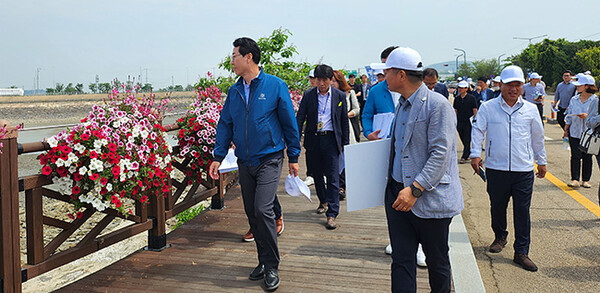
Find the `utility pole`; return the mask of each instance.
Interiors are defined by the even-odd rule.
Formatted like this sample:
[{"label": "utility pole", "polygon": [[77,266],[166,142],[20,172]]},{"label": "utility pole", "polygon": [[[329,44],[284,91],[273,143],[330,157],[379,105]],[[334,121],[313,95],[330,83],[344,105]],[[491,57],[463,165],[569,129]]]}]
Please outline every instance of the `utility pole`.
[{"label": "utility pole", "polygon": [[36,95],[39,95],[40,91],[39,84],[39,74],[41,70],[42,69],[38,67],[36,71]]},{"label": "utility pole", "polygon": [[148,81],[148,68],[144,68],[143,70],[145,70],[146,75],[145,82],[147,85]]},{"label": "utility pole", "polygon": [[174,76],[173,75],[171,76],[172,82],[172,86],[174,89]]},{"label": "utility pole", "polygon": [[461,51],[463,54],[463,63],[466,63],[466,51],[462,49],[458,48],[454,48],[454,50]]}]

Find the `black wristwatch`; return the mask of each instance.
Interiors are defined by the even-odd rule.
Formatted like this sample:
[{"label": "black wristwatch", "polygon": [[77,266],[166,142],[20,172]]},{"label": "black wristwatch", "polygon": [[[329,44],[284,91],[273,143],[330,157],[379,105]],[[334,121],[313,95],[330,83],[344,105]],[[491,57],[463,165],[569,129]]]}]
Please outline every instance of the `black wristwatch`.
[{"label": "black wristwatch", "polygon": [[413,182],[410,186],[412,195],[417,198],[420,198],[422,195],[422,191],[414,185],[414,183]]}]

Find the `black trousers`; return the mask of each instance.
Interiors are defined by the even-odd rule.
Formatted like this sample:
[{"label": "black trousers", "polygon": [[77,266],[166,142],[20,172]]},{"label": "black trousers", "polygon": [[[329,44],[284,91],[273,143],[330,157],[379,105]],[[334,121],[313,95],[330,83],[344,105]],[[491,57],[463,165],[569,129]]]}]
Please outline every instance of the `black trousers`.
[{"label": "black trousers", "polygon": [[565,114],[566,108],[562,108],[558,107],[557,118],[557,120],[562,129],[564,130],[565,126]]},{"label": "black trousers", "polygon": [[541,104],[536,104],[536,105],[538,109],[538,113],[539,112],[542,123],[543,123],[544,119],[543,112],[543,105]]},{"label": "black trousers", "polygon": [[[308,162],[314,179],[317,195],[321,204],[328,203],[328,208],[325,215],[328,217],[336,217],[339,213],[339,181],[340,177],[339,168],[339,154],[335,137],[333,133],[317,136],[318,146],[314,149],[306,152]],[[325,185],[324,176],[327,178],[327,185]]]},{"label": "black trousers", "polygon": [[533,171],[524,172],[502,171],[487,168],[486,173],[488,182],[487,187],[487,191],[489,195],[491,204],[491,212],[492,228],[496,239],[506,239],[508,235],[507,228],[507,208],[511,196],[513,199],[513,212],[515,236],[514,249],[514,253],[524,254],[528,254],[530,243],[530,209],[533,187],[534,175]]},{"label": "black trousers", "polygon": [[464,147],[461,159],[468,159],[470,154],[471,132],[472,127],[470,121],[459,121],[457,124],[457,128],[459,135],[461,141]]},{"label": "black trousers", "polygon": [[589,181],[591,177],[593,164],[592,155],[584,153],[578,148],[580,142],[580,138],[569,137],[569,142],[571,150],[570,164],[571,170],[571,180],[575,180],[579,181],[581,171],[582,177],[582,181]]},{"label": "black trousers", "polygon": [[274,207],[274,203],[277,198],[276,194],[281,174],[283,158],[274,158],[265,161],[258,166],[247,166],[243,164],[238,159],[239,173],[239,178],[244,206],[247,217],[256,242],[259,263],[264,265],[268,269],[273,268],[277,269],[280,261],[278,249]]},{"label": "black trousers", "polygon": [[388,225],[388,229],[392,247],[392,263],[391,268],[392,292],[416,292],[416,253],[420,242],[426,257],[431,292],[450,292],[451,286],[451,267],[448,253],[449,249],[448,242],[449,228],[452,218],[432,219],[419,218],[410,211],[408,212],[397,211],[392,208],[392,204],[396,199],[399,191],[403,189],[403,184],[396,182],[390,176],[390,181],[387,186],[385,197],[385,207]]}]

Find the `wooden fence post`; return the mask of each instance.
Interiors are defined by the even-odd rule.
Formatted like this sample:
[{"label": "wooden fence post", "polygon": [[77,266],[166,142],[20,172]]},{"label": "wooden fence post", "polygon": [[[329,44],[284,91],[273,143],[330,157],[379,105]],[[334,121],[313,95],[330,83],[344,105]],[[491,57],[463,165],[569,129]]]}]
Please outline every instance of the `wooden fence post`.
[{"label": "wooden fence post", "polygon": [[[162,193],[158,196],[154,195],[149,196],[150,201],[148,209],[148,218],[153,220],[153,228],[148,231],[148,245],[147,250],[154,251],[161,251],[171,246],[167,244],[166,226],[165,203],[165,199]],[[171,180],[169,179],[167,184],[171,185]],[[169,187],[169,193],[171,192]]]},{"label": "wooden fence post", "polygon": [[21,273],[20,246],[19,207],[18,166],[18,152],[17,139],[18,135],[17,130],[9,130],[5,137],[1,141],[3,145],[0,156],[0,234],[3,238],[0,242],[0,249],[1,253],[0,262],[0,289],[4,292],[22,292]]}]

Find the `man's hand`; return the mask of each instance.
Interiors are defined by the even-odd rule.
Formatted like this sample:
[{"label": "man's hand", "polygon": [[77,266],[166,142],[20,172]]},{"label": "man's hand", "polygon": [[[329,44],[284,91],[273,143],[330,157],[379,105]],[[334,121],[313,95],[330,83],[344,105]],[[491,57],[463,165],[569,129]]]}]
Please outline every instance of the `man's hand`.
[{"label": "man's hand", "polygon": [[377,130],[371,133],[367,136],[368,140],[372,141],[375,140],[379,140],[380,138],[378,136],[381,130]]},{"label": "man's hand", "polygon": [[586,113],[581,113],[577,115],[578,117],[585,120],[587,118],[588,114]]},{"label": "man's hand", "polygon": [[417,198],[412,195],[412,192],[410,187],[406,187],[399,192],[397,198],[393,204],[392,205],[393,208],[398,211],[408,212],[416,202]]},{"label": "man's hand", "polygon": [[539,178],[544,178],[547,172],[546,166],[544,165],[538,165],[537,167],[537,171],[536,176]]},{"label": "man's hand", "polygon": [[289,163],[289,174],[295,177],[297,177],[299,173],[299,164],[297,163]]},{"label": "man's hand", "polygon": [[219,179],[219,176],[218,169],[220,165],[220,162],[214,161],[213,161],[209,168],[209,174],[212,179],[217,180]]},{"label": "man's hand", "polygon": [[481,160],[481,158],[477,157],[479,158],[472,158],[471,161],[471,165],[474,171],[479,175],[480,171],[479,170],[479,166],[482,165]]}]

